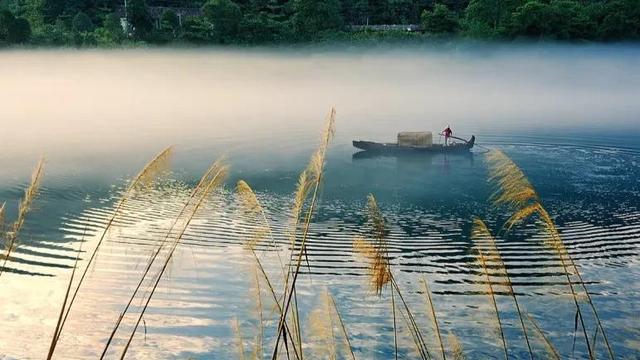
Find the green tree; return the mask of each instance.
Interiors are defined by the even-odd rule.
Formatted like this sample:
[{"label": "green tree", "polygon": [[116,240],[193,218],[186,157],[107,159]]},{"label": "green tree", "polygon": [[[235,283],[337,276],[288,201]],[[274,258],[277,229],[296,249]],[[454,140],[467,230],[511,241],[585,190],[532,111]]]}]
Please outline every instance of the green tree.
[{"label": "green tree", "polygon": [[46,23],[55,23],[59,16],[62,15],[65,9],[65,4],[66,4],[65,0],[42,0],[42,17]]},{"label": "green tree", "polygon": [[122,26],[120,19],[118,15],[114,13],[110,13],[105,16],[102,23],[102,27],[107,31],[113,36],[118,39],[122,38],[124,34]]},{"label": "green tree", "polygon": [[136,39],[144,40],[148,39],[153,29],[153,21],[148,11],[146,4],[144,0],[130,0],[127,10],[127,21],[133,34]]},{"label": "green tree", "polygon": [[189,17],[183,21],[183,25],[181,34],[180,38],[185,41],[196,44],[202,44],[211,41],[212,37],[212,32],[210,24],[202,17]]},{"label": "green tree", "polygon": [[203,7],[202,9],[205,19],[213,25],[213,29],[218,38],[218,40],[224,43],[233,41],[237,37],[242,19],[242,13],[240,8],[237,4],[230,0],[209,0]]},{"label": "green tree", "polygon": [[368,15],[368,8],[369,4],[367,0],[342,0],[342,8],[343,18],[345,23],[353,25],[359,25],[366,24]]},{"label": "green tree", "polygon": [[615,0],[606,3],[604,7],[604,16],[599,31],[600,38],[607,40],[637,39],[640,35],[640,0]]},{"label": "green tree", "polygon": [[160,26],[161,30],[167,31],[172,33],[175,35],[180,26],[180,21],[178,16],[176,12],[170,9],[164,11],[161,17],[160,22]]},{"label": "green tree", "polygon": [[550,4],[554,17],[554,22],[553,31],[556,37],[560,39],[592,39],[596,37],[596,30],[597,24],[591,17],[586,7],[577,1],[569,0],[552,0]]},{"label": "green tree", "polygon": [[555,36],[556,17],[552,7],[546,3],[542,3],[536,0],[532,0],[517,8],[513,14],[510,26],[510,31],[513,36],[536,37],[542,37]]},{"label": "green tree", "polygon": [[31,27],[29,22],[24,18],[18,17],[12,22],[8,30],[7,38],[7,42],[15,44],[19,43],[23,43],[28,41],[31,35]]},{"label": "green tree", "polygon": [[465,11],[465,17],[464,26],[467,34],[474,37],[487,38],[498,36],[504,33],[506,25],[510,18],[511,13],[513,12],[519,3],[519,0],[471,0]]},{"label": "green tree", "polygon": [[95,41],[98,46],[105,47],[113,47],[120,43],[124,37],[122,26],[119,18],[116,13],[112,13],[105,16],[102,22],[102,26],[98,28],[94,31],[95,37]]},{"label": "green tree", "polygon": [[0,10],[0,44],[4,43],[11,44],[23,43],[29,40],[31,33],[31,27],[29,21],[21,17],[16,18],[13,13],[6,9],[4,10]]},{"label": "green tree", "polygon": [[309,38],[313,38],[324,32],[331,31],[336,31],[341,29],[343,25],[340,3],[338,0],[296,0],[295,5],[295,12],[294,19],[295,29],[303,36]]},{"label": "green tree", "polygon": [[424,10],[421,17],[421,21],[425,31],[431,33],[437,34],[454,32],[458,26],[458,22],[455,14],[447,8],[447,6],[443,4],[436,4],[432,11]]},{"label": "green tree", "polygon": [[15,20],[13,13],[8,10],[4,9],[5,10],[0,10],[0,44],[7,41],[9,30]]},{"label": "green tree", "polygon": [[92,32],[95,27],[88,15],[83,12],[78,12],[73,19],[72,24],[72,29],[77,32],[82,33]]}]

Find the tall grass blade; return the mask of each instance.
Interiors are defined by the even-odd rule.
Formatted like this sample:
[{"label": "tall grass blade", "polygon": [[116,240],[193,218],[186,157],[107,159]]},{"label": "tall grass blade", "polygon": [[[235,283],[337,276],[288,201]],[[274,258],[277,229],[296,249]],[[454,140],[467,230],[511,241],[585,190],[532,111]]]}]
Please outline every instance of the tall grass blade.
[{"label": "tall grass blade", "polygon": [[541,220],[543,229],[547,235],[545,244],[555,251],[560,261],[572,295],[588,351],[590,359],[594,358],[579,302],[578,295],[571,278],[572,272],[578,277],[580,286],[581,286],[596,320],[597,326],[602,334],[610,358],[615,359],[613,351],[595,306],[592,300],[585,283],[574,261],[568,252],[552,218],[543,206],[537,193],[522,171],[506,154],[498,150],[492,150],[487,155],[491,174],[490,179],[494,184],[496,188],[492,198],[497,205],[505,204],[510,206],[514,209],[514,213],[504,226],[509,229],[532,216],[537,215]]},{"label": "tall grass blade", "polygon": [[258,334],[255,342],[254,359],[262,359],[263,357],[264,326],[265,328],[263,311],[262,292],[260,282],[260,275],[257,265],[254,270],[255,291],[254,296],[256,303],[256,312],[258,319],[258,327],[259,325]]},{"label": "tall grass blade", "polygon": [[535,330],[535,332],[542,341],[545,346],[547,350],[547,354],[551,357],[556,360],[560,360],[561,357],[556,348],[550,340],[544,333],[544,332],[536,321],[531,315],[527,314],[527,317],[530,322]]},{"label": "tall grass blade", "polygon": [[218,160],[213,163],[205,172],[197,184],[191,192],[186,202],[179,213],[173,221],[165,236],[150,257],[140,279],[128,301],[124,308],[121,312],[104,346],[100,359],[104,358],[111,343],[124,318],[142,286],[151,268],[167,243],[178,223],[193,205],[192,203],[203,190],[206,185],[219,173],[224,164],[222,160]]},{"label": "tall grass blade", "polygon": [[521,326],[530,357],[531,360],[533,360],[534,356],[532,351],[526,326],[525,326],[523,314],[521,310],[520,305],[514,290],[511,278],[501,255],[497,247],[495,239],[486,225],[481,219],[475,218],[473,224],[471,237],[477,246],[484,244],[488,247],[488,256],[492,263],[505,278],[508,291],[508,293],[514,301]]},{"label": "tall grass blade", "polygon": [[[30,185],[26,189],[23,197],[19,204],[17,219],[14,222],[4,234],[5,239],[4,248],[5,252],[2,267],[0,267],[0,277],[3,273],[7,262],[10,257],[12,252],[16,246],[19,233],[23,226],[27,215],[31,210],[33,202],[39,193],[40,187],[44,173],[44,158],[41,158],[32,173]],[[3,216],[4,218],[4,203],[2,209]]]},{"label": "tall grass blade", "polygon": [[213,190],[221,186],[226,178],[228,170],[228,166],[221,162],[217,162],[216,170],[210,178],[207,184],[199,193],[198,201],[194,206],[192,211],[186,220],[184,225],[171,246],[160,271],[155,278],[156,279],[152,286],[142,309],[139,314],[137,319],[121,355],[120,360],[124,359],[139,325],[157,288],[158,285],[168,267],[169,264],[177,247],[181,242],[182,238],[189,226],[192,220],[198,212],[201,207],[206,201]]},{"label": "tall grass blade", "polygon": [[428,307],[427,312],[428,316],[432,322],[434,327],[435,332],[439,343],[442,355],[443,360],[446,360],[446,353],[444,345],[442,338],[440,329],[431,293],[427,280],[423,277],[421,280],[423,285],[427,300]]},{"label": "tall grass blade", "polygon": [[466,357],[461,343],[456,335],[452,332],[451,331],[448,335],[448,342],[452,352],[454,360],[466,360]]},{"label": "tall grass blade", "polygon": [[1,206],[0,204],[0,240],[4,240],[5,216],[5,209],[6,203],[3,202]]},{"label": "tall grass blade", "polygon": [[[262,263],[255,250],[256,246],[267,237],[271,240],[271,244],[275,249],[280,265],[282,276],[286,278],[285,267],[280,254],[280,249],[275,242],[272,230],[263,207],[252,189],[244,180],[239,180],[236,186],[236,194],[240,204],[240,209],[253,224],[257,221],[262,223],[251,237],[247,239],[244,245],[249,249],[272,295],[279,314],[281,314],[282,310],[279,299],[275,292],[270,279],[263,267]],[[285,321],[285,331],[292,344],[297,344],[300,332],[297,326],[298,319],[294,313],[294,332],[289,331],[289,325]],[[294,350],[296,359],[300,359],[301,346],[294,346]]]},{"label": "tall grass blade", "polygon": [[85,227],[77,253],[76,257],[72,271],[66,290],[62,305],[59,314],[58,318],[52,339],[47,357],[47,360],[51,359],[55,350],[56,345],[57,345],[59,329],[62,321],[67,302],[70,292],[77,267],[79,258],[82,251],[82,246],[84,242],[86,231]]},{"label": "tall grass blade", "polygon": [[295,294],[296,284],[302,262],[303,256],[306,256],[306,242],[313,214],[314,214],[320,186],[323,176],[326,154],[329,144],[335,133],[335,110],[333,107],[327,116],[325,128],[323,132],[321,142],[319,147],[312,157],[306,170],[301,175],[299,185],[303,188],[296,191],[296,202],[300,202],[294,204],[295,228],[294,227],[293,243],[296,243],[297,235],[295,235],[300,216],[302,213],[302,207],[307,197],[311,195],[310,203],[304,220],[298,253],[292,264],[294,268],[292,275],[288,275],[285,281],[284,302],[283,308],[278,327],[278,334],[272,355],[272,359],[275,360],[278,353],[279,344],[284,334],[284,324]]},{"label": "tall grass blade", "polygon": [[336,341],[336,335],[334,331],[334,320],[331,308],[331,303],[328,297],[328,291],[325,289],[320,296],[320,302],[317,308],[312,311],[309,317],[309,322],[311,330],[314,335],[320,342],[320,353],[318,357],[333,360],[338,360],[338,347]]},{"label": "tall grass blade", "polygon": [[349,352],[349,356],[352,360],[356,359],[347,330],[334,298],[327,292],[329,299],[331,303],[332,311],[334,312],[339,323],[343,338],[345,342],[345,346]]},{"label": "tall grass blade", "polygon": [[95,259],[98,252],[109,230],[114,223],[117,217],[127,201],[135,194],[137,190],[144,186],[149,184],[151,180],[167,169],[173,153],[173,146],[169,146],[154,157],[151,161],[147,163],[131,182],[120,199],[119,199],[111,216],[107,222],[99,238],[97,243],[90,256],[79,280],[76,286],[62,321],[58,335],[58,337],[61,335],[76,298],[88,272]]},{"label": "tall grass blade", "polygon": [[232,324],[236,338],[237,342],[236,346],[237,346],[239,358],[240,360],[244,360],[246,359],[244,351],[244,343],[238,319],[234,318],[232,322]]},{"label": "tall grass blade", "polygon": [[488,287],[488,292],[491,303],[494,309],[497,323],[497,325],[501,340],[505,358],[508,360],[508,350],[501,319],[500,314],[497,303],[494,289],[493,285],[488,269],[487,260],[482,250],[478,249],[478,262],[482,270],[483,275],[485,276]]},{"label": "tall grass blade", "polygon": [[[407,321],[408,328],[411,333],[418,351],[422,359],[428,359],[431,357],[419,327],[391,271],[388,250],[388,244],[386,238],[385,222],[374,196],[369,194],[367,204],[367,213],[370,226],[369,232],[370,240],[359,237],[355,238],[353,244],[355,251],[367,259],[371,285],[376,294],[380,295],[384,287],[387,283],[391,283],[391,299],[393,303],[392,310],[396,312],[395,299],[397,295],[406,314],[402,314],[403,318]],[[396,317],[394,312],[394,335],[397,331],[395,321]]]},{"label": "tall grass blade", "polygon": [[391,293],[391,302],[392,312],[393,324],[394,346],[394,350],[395,360],[398,360],[398,329],[396,317],[396,308],[394,292],[392,290]]}]

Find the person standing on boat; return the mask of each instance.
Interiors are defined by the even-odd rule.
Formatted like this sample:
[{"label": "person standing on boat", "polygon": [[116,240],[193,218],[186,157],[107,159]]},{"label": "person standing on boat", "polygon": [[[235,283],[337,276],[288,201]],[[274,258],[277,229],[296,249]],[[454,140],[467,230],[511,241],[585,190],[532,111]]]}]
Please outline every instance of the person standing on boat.
[{"label": "person standing on boat", "polygon": [[445,139],[445,146],[448,146],[448,141],[449,139],[452,135],[452,130],[451,130],[449,125],[443,130],[442,134],[444,135]]}]

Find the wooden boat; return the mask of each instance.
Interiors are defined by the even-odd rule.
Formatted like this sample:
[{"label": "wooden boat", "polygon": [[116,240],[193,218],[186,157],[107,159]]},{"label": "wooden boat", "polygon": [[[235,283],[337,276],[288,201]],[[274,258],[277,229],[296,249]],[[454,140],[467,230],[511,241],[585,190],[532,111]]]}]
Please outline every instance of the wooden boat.
[{"label": "wooden boat", "polygon": [[453,143],[448,145],[438,144],[434,144],[430,146],[420,146],[400,145],[397,143],[381,143],[369,141],[353,140],[353,146],[362,150],[381,153],[441,153],[464,153],[468,152],[473,148],[475,141],[475,136],[473,136],[468,140],[452,136],[451,138],[463,141],[462,143]]}]

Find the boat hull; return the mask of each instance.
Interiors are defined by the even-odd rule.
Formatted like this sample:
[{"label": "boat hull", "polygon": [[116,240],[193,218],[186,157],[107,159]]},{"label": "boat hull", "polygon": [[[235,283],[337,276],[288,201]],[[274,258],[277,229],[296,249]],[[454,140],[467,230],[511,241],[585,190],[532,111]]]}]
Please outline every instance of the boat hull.
[{"label": "boat hull", "polygon": [[362,150],[383,153],[392,153],[396,154],[407,153],[463,153],[468,152],[473,148],[475,141],[475,136],[472,136],[470,140],[463,143],[452,144],[447,146],[439,144],[435,144],[429,147],[403,146],[399,145],[396,143],[381,143],[369,141],[353,140],[353,146]]}]

